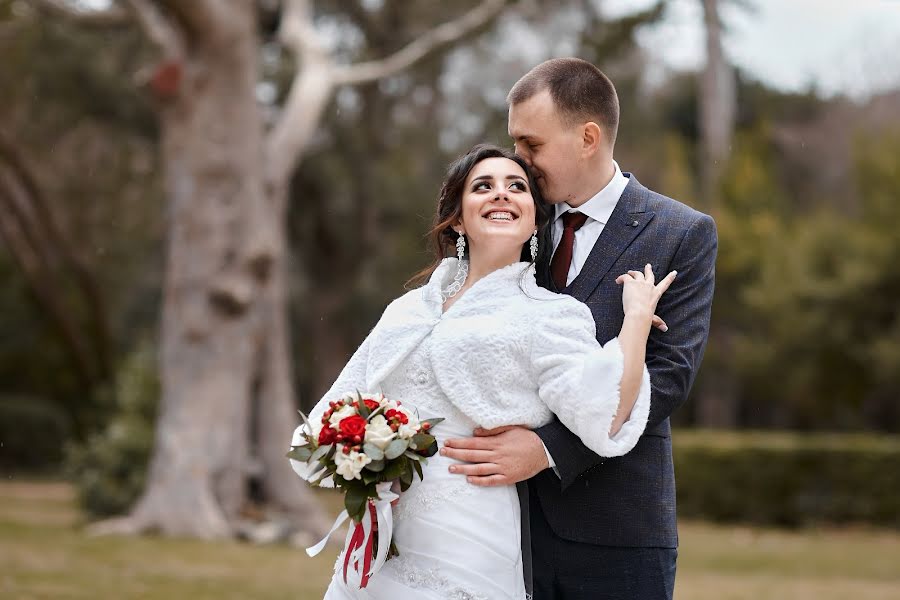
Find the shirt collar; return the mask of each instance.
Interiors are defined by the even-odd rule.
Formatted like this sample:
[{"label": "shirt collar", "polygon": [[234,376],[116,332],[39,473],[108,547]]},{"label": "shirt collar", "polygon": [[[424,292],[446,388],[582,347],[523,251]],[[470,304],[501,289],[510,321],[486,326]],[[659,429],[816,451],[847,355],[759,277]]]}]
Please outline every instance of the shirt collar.
[{"label": "shirt collar", "polygon": [[[613,160],[614,170],[614,175],[606,186],[576,210],[585,214],[590,218],[604,224],[608,221],[628,183],[628,178],[623,175],[618,164]],[[563,213],[573,210],[569,203],[563,202],[556,205],[554,220],[559,218]]]}]

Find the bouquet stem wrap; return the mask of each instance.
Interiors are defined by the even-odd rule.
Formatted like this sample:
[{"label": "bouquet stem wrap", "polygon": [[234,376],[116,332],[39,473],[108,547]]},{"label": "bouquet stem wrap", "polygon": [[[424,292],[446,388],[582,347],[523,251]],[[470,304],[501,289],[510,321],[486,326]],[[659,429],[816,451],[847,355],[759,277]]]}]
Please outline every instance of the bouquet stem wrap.
[{"label": "bouquet stem wrap", "polygon": [[[370,577],[380,569],[387,559],[392,537],[393,523],[391,502],[400,497],[391,490],[391,482],[377,483],[378,498],[369,500],[368,509],[362,520],[349,530],[345,542],[345,555],[343,563],[343,578],[346,583],[365,588]],[[328,534],[319,542],[305,551],[312,557],[321,552],[330,537],[349,517],[348,512],[345,510],[340,513]],[[377,532],[378,546],[373,558],[373,551]]]}]

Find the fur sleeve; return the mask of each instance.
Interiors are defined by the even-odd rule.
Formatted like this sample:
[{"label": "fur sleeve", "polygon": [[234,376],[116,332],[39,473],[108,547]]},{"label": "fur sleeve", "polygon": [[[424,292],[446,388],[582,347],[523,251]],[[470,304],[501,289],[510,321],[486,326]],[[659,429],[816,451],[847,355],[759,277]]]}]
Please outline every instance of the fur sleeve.
[{"label": "fur sleeve", "polygon": [[619,388],[624,365],[624,358],[616,337],[603,346],[596,341],[594,322],[588,307],[573,299],[564,303],[557,303],[552,315],[542,315],[537,320],[531,351],[532,367],[536,376],[540,398],[568,429],[578,436],[586,446],[601,456],[621,456],[632,449],[645,429],[650,405],[650,385],[649,374],[645,366],[638,399],[628,420],[615,436],[609,437],[609,431],[619,404]]}]

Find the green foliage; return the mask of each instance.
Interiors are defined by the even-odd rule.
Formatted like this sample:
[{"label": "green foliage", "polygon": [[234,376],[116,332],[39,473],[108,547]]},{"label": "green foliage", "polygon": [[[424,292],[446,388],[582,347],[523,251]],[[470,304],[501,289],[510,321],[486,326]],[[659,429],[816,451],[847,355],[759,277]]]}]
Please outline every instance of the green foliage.
[{"label": "green foliage", "polygon": [[839,429],[882,428],[895,431],[900,425],[900,410],[896,405],[896,390],[900,382],[900,268],[895,258],[900,254],[900,242],[894,227],[900,220],[900,135],[889,133],[861,140],[854,153],[861,206],[855,214],[840,214],[831,209],[792,213],[774,174],[773,153],[762,141],[766,132],[760,132],[756,141],[740,140],[724,181],[721,213],[717,215],[720,240],[713,331],[728,331],[727,339],[712,337],[706,368],[730,369],[739,382],[745,410],[753,409],[750,424]]},{"label": "green foliage", "polygon": [[59,468],[63,454],[63,445],[69,434],[68,419],[55,405],[39,397],[8,396],[0,398],[0,469],[6,472],[19,473],[29,473],[53,471]]},{"label": "green foliage", "polygon": [[900,491],[900,438],[868,435],[764,433],[719,433],[678,430],[673,437],[679,516],[724,521],[786,526],[796,526],[826,523],[866,523],[900,529],[900,505],[896,502]]},{"label": "green foliage", "polygon": [[84,444],[72,444],[67,450],[66,471],[75,484],[82,509],[92,517],[100,517],[122,513],[128,509],[142,491],[153,443],[156,409],[160,391],[156,368],[155,348],[146,342],[128,355],[117,373],[113,395],[117,406],[104,431],[90,436]]}]

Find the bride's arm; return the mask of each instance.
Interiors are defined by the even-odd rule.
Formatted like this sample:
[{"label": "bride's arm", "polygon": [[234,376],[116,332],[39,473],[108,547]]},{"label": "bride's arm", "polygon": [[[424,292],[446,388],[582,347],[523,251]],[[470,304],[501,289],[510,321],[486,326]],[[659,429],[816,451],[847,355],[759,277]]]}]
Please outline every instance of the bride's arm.
[{"label": "bride's arm", "polygon": [[554,312],[539,320],[532,346],[532,363],[536,373],[540,397],[567,428],[577,435],[592,450],[602,456],[617,456],[628,452],[637,442],[645,427],[649,412],[650,394],[649,373],[644,364],[647,339],[656,302],[674,278],[672,273],[658,285],[654,285],[652,272],[648,269],[643,273],[633,271],[617,280],[623,284],[623,305],[626,316],[619,335],[602,347],[596,340],[593,319],[587,306],[570,299],[560,300]]},{"label": "bride's arm", "polygon": [[647,344],[654,313],[659,300],[675,279],[676,271],[670,273],[657,285],[651,265],[647,264],[643,272],[632,271],[617,278],[616,282],[623,286],[623,324],[617,337],[623,354],[624,366],[620,384],[620,402],[610,430],[610,435],[615,435],[626,421],[637,398],[641,383],[642,373],[646,370],[645,361]]}]

